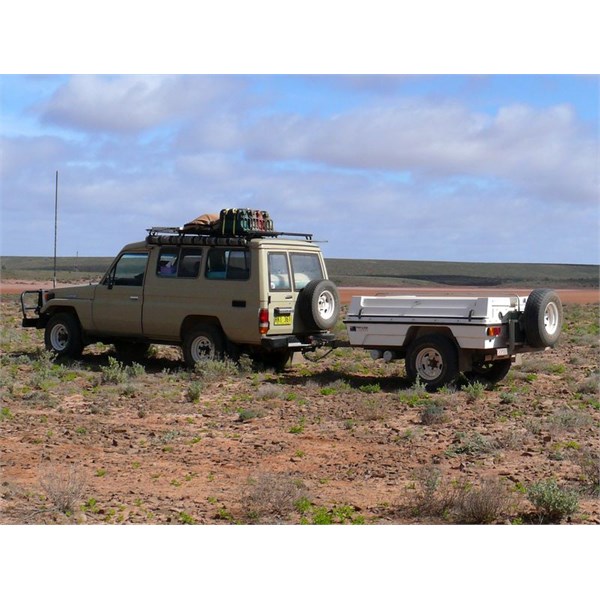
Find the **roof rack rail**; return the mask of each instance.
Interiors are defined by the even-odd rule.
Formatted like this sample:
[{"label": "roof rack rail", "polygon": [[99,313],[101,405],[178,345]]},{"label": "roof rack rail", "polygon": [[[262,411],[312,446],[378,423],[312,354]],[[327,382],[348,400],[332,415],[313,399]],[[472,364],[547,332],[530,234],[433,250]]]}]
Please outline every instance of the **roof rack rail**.
[{"label": "roof rack rail", "polygon": [[200,232],[193,232],[180,227],[157,226],[147,229],[148,234],[146,238],[146,242],[161,245],[177,245],[181,244],[192,245],[222,245],[247,246],[251,239],[264,238],[276,238],[281,236],[292,237],[301,237],[312,243],[313,233],[281,232],[272,231],[250,232],[234,235],[223,235],[217,232],[212,231]]}]

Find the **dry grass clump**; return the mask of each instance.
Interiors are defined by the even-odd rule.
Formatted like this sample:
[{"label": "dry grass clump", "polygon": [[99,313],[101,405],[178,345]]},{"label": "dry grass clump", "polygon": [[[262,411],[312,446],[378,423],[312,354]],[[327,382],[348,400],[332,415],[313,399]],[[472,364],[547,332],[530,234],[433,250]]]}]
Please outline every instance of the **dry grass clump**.
[{"label": "dry grass clump", "polygon": [[468,524],[488,524],[498,520],[505,510],[509,507],[510,497],[505,485],[500,480],[486,479],[477,487],[466,487],[458,496],[457,501],[455,506],[456,520],[461,523]]},{"label": "dry grass clump", "polygon": [[68,514],[72,513],[82,499],[85,488],[85,478],[76,466],[72,466],[68,469],[59,469],[55,467],[50,467],[44,470],[40,478],[40,484],[49,501],[61,512]]},{"label": "dry grass clump", "polygon": [[600,457],[599,453],[589,449],[582,449],[577,453],[575,461],[581,470],[581,474],[584,485],[593,493],[597,494],[600,493]]},{"label": "dry grass clump", "polygon": [[510,495],[505,485],[500,480],[485,479],[475,486],[465,481],[453,481],[449,483],[443,480],[441,472],[438,468],[431,466],[420,469],[415,472],[415,486],[416,494],[411,506],[413,513],[419,516],[439,517],[453,522],[467,524],[487,524],[499,520],[510,504]]},{"label": "dry grass clump", "polygon": [[252,521],[266,523],[275,523],[285,521],[296,508],[297,504],[307,496],[306,486],[300,481],[286,474],[276,473],[264,473],[249,479],[242,497],[242,503],[247,516]]}]

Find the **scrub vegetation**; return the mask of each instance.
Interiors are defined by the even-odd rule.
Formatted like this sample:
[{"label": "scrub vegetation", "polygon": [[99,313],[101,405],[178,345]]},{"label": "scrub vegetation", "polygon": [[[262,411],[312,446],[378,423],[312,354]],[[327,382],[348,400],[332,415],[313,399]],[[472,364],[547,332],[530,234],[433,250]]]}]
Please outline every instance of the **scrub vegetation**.
[{"label": "scrub vegetation", "polygon": [[41,332],[21,328],[18,296],[3,296],[1,304],[0,371],[2,391],[0,425],[3,447],[0,521],[6,523],[304,524],[511,523],[599,523],[598,493],[600,438],[598,305],[565,305],[565,329],[556,349],[528,356],[491,390],[461,379],[433,394],[406,380],[402,361],[385,364],[361,350],[337,349],[319,362],[298,355],[283,373],[266,370],[245,356],[238,362],[204,361],[194,370],[185,369],[178,348],[154,347],[141,363],[124,363],[112,346],[97,344],[86,349],[80,361],[60,361],[44,350]]}]

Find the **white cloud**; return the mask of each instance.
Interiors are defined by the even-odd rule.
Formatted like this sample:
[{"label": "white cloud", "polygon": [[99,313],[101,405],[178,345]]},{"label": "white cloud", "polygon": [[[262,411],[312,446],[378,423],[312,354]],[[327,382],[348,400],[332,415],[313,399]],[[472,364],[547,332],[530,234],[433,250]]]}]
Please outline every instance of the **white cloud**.
[{"label": "white cloud", "polygon": [[597,202],[597,162],[598,143],[593,134],[582,131],[572,110],[567,106],[557,106],[542,110],[516,105],[501,108],[494,117],[469,111],[461,104],[401,101],[394,104],[380,104],[347,112],[326,120],[313,117],[275,116],[251,130],[247,143],[250,156],[264,160],[306,160],[339,167],[401,171],[413,171],[417,175],[429,177],[469,176],[502,179],[527,191],[545,195],[549,199],[561,199],[577,203]]},{"label": "white cloud", "polygon": [[92,132],[135,133],[161,125],[170,120],[181,120],[195,113],[200,113],[216,102],[226,102],[240,92],[240,84],[232,78],[159,76],[120,76],[116,77],[86,76],[72,77],[47,100],[36,108],[44,123]]}]

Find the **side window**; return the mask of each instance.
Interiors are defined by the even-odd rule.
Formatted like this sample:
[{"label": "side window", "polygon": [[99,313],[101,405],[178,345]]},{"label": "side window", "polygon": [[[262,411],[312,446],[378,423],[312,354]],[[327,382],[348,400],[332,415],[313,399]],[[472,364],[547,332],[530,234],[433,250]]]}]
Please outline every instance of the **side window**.
[{"label": "side window", "polygon": [[161,248],[159,255],[156,273],[160,277],[194,278],[198,276],[202,257],[202,250],[195,248]]},{"label": "side window", "polygon": [[115,266],[109,279],[110,283],[115,286],[142,286],[148,258],[148,253],[124,253]]},{"label": "side window", "polygon": [[157,275],[164,277],[175,277],[177,273],[178,252],[177,249],[171,248],[161,248],[157,265]]},{"label": "side window", "polygon": [[178,272],[178,277],[187,278],[194,278],[198,277],[202,256],[202,252],[200,249],[192,248],[182,248],[180,254]]},{"label": "side window", "polygon": [[218,248],[213,248],[209,250],[207,258],[205,276],[210,279],[245,280],[249,278],[250,272],[249,254],[247,250],[238,250]]},{"label": "side window", "polygon": [[268,254],[269,278],[269,285],[270,289],[275,291],[279,290],[284,291],[291,291],[289,271],[286,253],[277,253],[273,252]]},{"label": "side window", "polygon": [[318,255],[314,253],[290,253],[294,283],[295,290],[301,290],[312,280],[323,278],[323,274],[320,261]]}]

